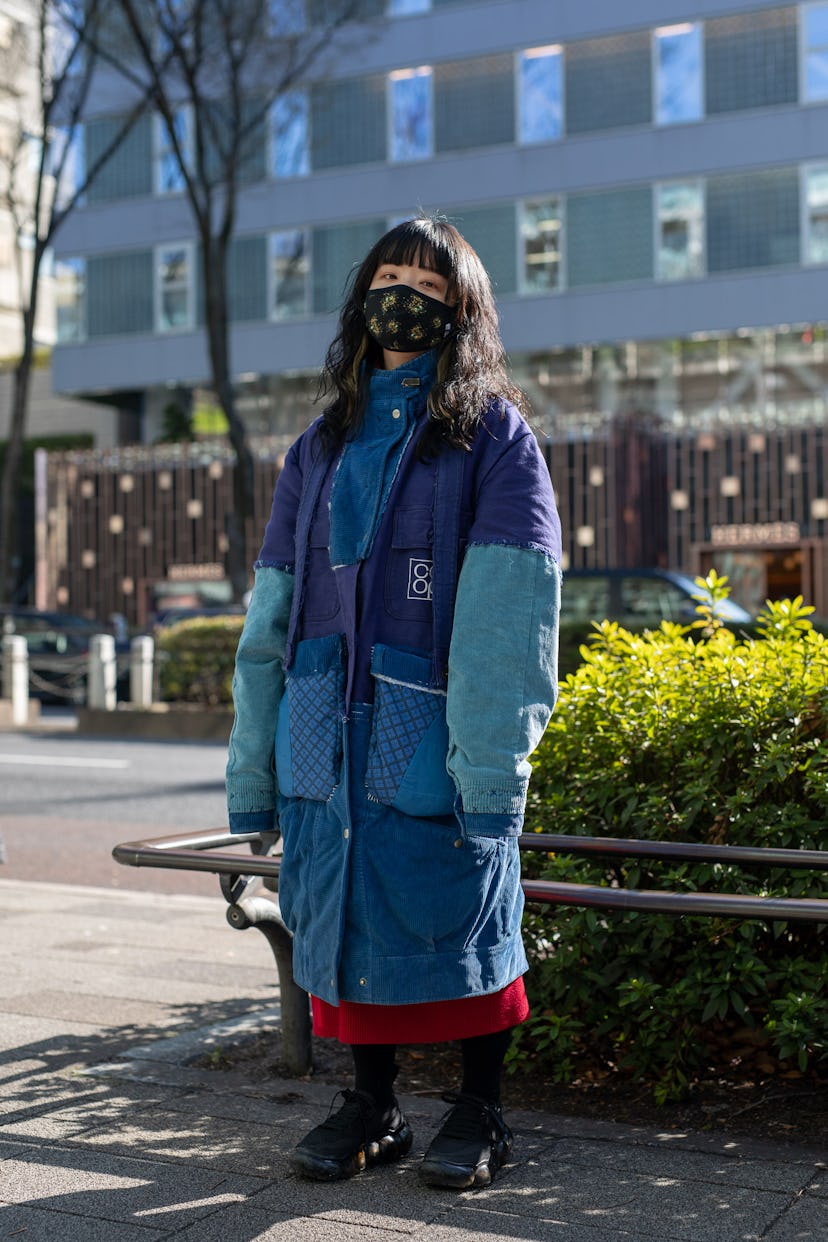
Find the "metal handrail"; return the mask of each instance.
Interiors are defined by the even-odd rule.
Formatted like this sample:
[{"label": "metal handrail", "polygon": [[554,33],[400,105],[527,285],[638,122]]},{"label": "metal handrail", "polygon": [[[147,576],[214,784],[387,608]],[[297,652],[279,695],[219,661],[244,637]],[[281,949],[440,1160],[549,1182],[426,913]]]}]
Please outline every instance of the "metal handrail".
[{"label": "metal handrail", "polygon": [[[679,892],[581,884],[527,878],[521,882],[527,901],[645,912],[658,912],[828,923],[828,898],[787,898],[725,893]],[[521,850],[618,856],[638,856],[688,861],[704,860],[737,865],[751,864],[828,871],[828,851],[718,845],[699,843],[641,841],[635,839],[578,837],[569,835],[528,833],[518,838]],[[207,872],[227,876],[278,878],[280,861],[277,857],[216,852],[229,845],[261,844],[261,834],[231,834],[224,828],[119,844],[112,850],[115,860],[125,865]]]}]

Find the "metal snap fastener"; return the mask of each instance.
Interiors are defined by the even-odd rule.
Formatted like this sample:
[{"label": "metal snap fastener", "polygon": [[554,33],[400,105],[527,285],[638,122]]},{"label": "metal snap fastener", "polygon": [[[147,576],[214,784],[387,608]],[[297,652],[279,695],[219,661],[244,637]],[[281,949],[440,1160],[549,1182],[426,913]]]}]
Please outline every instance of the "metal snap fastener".
[{"label": "metal snap fastener", "polygon": [[359,982],[360,986],[366,986],[367,982],[367,981],[364,977],[359,979]]},{"label": "metal snap fastener", "polygon": [[343,837],[346,839],[350,838],[349,837],[349,830],[346,828],[343,833]]},{"label": "metal snap fastener", "polygon": [[455,848],[461,848],[463,844],[462,838],[457,838],[453,843]]},{"label": "metal snap fastener", "polygon": [[399,419],[401,415],[401,411],[398,409],[394,409],[392,412],[392,417],[395,419]]}]

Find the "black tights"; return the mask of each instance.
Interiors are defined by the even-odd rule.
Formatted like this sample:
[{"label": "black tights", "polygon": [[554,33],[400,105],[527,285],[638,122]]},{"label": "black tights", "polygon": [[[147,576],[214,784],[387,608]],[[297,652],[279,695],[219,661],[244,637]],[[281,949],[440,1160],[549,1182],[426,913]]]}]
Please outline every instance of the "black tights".
[{"label": "black tights", "polygon": [[[460,1040],[463,1063],[462,1091],[496,1104],[500,1102],[500,1087],[503,1062],[512,1037],[512,1029],[501,1031]],[[389,1106],[394,1100],[393,1084],[397,1073],[395,1060],[396,1044],[359,1044],[351,1046],[355,1069],[355,1088],[369,1093],[381,1107]]]}]

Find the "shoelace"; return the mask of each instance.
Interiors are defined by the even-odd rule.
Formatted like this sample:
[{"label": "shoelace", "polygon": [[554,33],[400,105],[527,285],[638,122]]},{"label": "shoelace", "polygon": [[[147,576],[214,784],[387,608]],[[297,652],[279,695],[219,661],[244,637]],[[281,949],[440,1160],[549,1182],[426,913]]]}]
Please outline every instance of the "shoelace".
[{"label": "shoelace", "polygon": [[[350,1089],[342,1089],[335,1094],[331,1102],[328,1115],[322,1126],[335,1133],[352,1128],[355,1123],[359,1122],[363,1129],[363,1134],[367,1134],[367,1124],[369,1115],[375,1108],[373,1101],[364,1093]],[[334,1107],[337,1100],[341,1095],[345,1102],[338,1111],[334,1113]]]},{"label": "shoelace", "polygon": [[443,1094],[442,1098],[454,1106],[445,1114],[441,1128],[441,1133],[444,1137],[462,1140],[474,1140],[480,1137],[482,1124],[487,1129],[489,1138],[494,1141],[505,1136],[505,1125],[499,1111],[496,1106],[477,1097],[461,1093],[448,1092]]}]

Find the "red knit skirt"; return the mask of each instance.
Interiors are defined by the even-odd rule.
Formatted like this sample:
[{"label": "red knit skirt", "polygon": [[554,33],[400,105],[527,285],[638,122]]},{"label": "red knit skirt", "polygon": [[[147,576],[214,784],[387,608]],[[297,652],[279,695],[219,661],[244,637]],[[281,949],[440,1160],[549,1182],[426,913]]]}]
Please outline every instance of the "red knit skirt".
[{"label": "red knit skirt", "polygon": [[525,1021],[530,1014],[522,976],[496,993],[444,1001],[395,1005],[366,1004],[343,1001],[336,1007],[312,995],[313,1034],[325,1038],[334,1038],[345,1044],[404,1044],[431,1043],[463,1039],[508,1029]]}]

